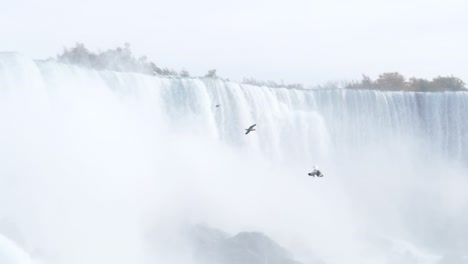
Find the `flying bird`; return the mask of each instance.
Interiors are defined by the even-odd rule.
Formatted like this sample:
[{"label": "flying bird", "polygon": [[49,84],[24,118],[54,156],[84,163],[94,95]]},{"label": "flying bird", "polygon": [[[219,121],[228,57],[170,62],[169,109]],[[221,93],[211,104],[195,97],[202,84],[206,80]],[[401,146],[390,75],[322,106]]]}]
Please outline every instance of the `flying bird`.
[{"label": "flying bird", "polygon": [[314,168],[313,172],[308,173],[309,176],[318,177],[323,177],[323,175],[319,170],[317,166],[314,166]]},{"label": "flying bird", "polygon": [[251,125],[248,129],[245,129],[246,131],[245,135],[249,134],[250,132],[255,131],[255,128],[253,128],[257,125],[255,124]]},{"label": "flying bird", "polygon": [[220,107],[220,104],[217,104],[216,107]]}]

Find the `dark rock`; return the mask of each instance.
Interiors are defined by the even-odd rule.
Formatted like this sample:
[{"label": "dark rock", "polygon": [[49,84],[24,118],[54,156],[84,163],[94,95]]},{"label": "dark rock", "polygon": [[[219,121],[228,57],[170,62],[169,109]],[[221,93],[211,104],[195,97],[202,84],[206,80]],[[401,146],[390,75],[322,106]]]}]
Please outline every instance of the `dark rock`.
[{"label": "dark rock", "polygon": [[264,263],[273,264],[300,264],[300,262],[295,261],[290,253],[275,242],[263,234],[258,232],[242,232],[232,237],[227,236],[226,234],[220,231],[206,227],[199,226],[191,232],[191,238],[196,250],[195,257],[200,263],[245,264],[260,264]]}]

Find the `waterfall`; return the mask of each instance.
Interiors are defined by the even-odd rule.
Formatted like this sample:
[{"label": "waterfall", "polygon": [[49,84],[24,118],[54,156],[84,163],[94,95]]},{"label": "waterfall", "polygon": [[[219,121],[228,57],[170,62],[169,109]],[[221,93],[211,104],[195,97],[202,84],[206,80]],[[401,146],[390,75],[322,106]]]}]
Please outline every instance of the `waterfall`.
[{"label": "waterfall", "polygon": [[[435,263],[450,251],[459,256],[466,255],[468,229],[464,223],[468,220],[468,196],[465,191],[468,186],[468,92],[415,93],[411,92],[383,92],[371,90],[308,90],[259,87],[211,78],[166,78],[133,73],[94,70],[48,61],[34,61],[16,53],[0,53],[0,208],[0,235],[9,236],[1,220],[12,222],[21,235],[10,235],[32,258],[48,263],[152,263],[156,260],[168,263],[192,263],[191,247],[180,238],[186,225],[204,223],[232,233],[252,230],[264,232],[289,249],[305,264],[311,255],[327,263],[412,263]],[[326,176],[319,179],[306,176],[317,164]],[[256,131],[244,136],[245,128],[257,123]]]}]

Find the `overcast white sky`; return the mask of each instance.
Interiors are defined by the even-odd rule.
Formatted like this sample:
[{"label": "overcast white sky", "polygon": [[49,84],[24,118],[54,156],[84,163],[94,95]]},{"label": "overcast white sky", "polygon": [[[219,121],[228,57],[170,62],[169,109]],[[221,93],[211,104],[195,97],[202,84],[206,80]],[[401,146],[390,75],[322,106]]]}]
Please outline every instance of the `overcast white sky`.
[{"label": "overcast white sky", "polygon": [[251,76],[260,79],[268,79],[315,84],[333,80],[358,79],[364,72],[375,78],[381,72],[398,71],[409,77],[414,76],[429,78],[439,75],[455,75],[468,82],[468,0],[394,0],[390,1],[368,0],[290,0],[286,1],[272,0],[266,1],[245,0],[227,1],[205,0],[192,1],[186,0],[36,0],[1,0],[0,5],[0,51],[17,51],[35,59],[47,58],[80,41],[92,50],[107,49],[130,42],[135,55],[146,55],[160,66],[188,70],[193,74],[204,74],[208,69],[217,68],[219,75],[236,80]]}]

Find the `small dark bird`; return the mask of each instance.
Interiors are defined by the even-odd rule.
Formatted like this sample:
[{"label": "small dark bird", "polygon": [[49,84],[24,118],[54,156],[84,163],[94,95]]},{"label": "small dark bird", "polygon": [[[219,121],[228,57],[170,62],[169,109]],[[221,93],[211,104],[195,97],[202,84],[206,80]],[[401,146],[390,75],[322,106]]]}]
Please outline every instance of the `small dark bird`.
[{"label": "small dark bird", "polygon": [[220,107],[220,104],[217,104],[216,107]]},{"label": "small dark bird", "polygon": [[246,131],[245,135],[249,134],[250,132],[255,131],[254,126],[255,128],[256,124],[251,125],[248,129],[245,129]]},{"label": "small dark bird", "polygon": [[317,166],[314,166],[314,171],[310,173],[307,174],[310,176],[316,177],[315,176],[319,177],[323,177],[323,174],[319,171]]}]

